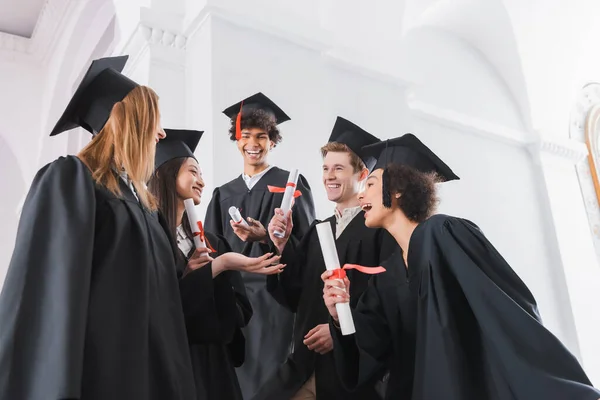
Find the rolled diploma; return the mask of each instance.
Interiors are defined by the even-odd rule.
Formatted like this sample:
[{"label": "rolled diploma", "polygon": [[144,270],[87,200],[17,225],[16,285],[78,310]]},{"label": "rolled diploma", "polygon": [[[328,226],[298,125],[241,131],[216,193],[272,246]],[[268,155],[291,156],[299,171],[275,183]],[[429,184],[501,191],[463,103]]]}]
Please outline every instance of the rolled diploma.
[{"label": "rolled diploma", "polygon": [[[198,225],[199,220],[197,216],[193,198],[184,200],[184,204],[188,218],[191,229],[194,234],[200,232]],[[201,253],[209,252],[205,244],[200,235],[194,235],[193,239],[196,249]],[[205,249],[207,251],[201,251]]]},{"label": "rolled diploma", "polygon": [[[329,222],[324,222],[316,225],[316,227],[325,264],[327,270],[333,270],[340,269],[340,263],[338,257],[333,234]],[[340,327],[342,335],[349,335],[355,333],[355,329],[349,303],[337,303],[336,308],[338,315]]]},{"label": "rolled diploma", "polygon": [[[298,169],[292,169],[290,172],[283,197],[282,202],[280,207],[284,213],[284,216],[290,211],[294,197],[293,197],[296,190],[296,186],[299,174]],[[286,232],[275,231],[274,235],[279,238],[283,238]]]},{"label": "rolled diploma", "polygon": [[248,226],[248,224],[246,220],[242,218],[242,217],[237,207],[233,206],[232,205],[229,209],[229,213],[233,221],[237,224],[241,224],[247,226]]}]

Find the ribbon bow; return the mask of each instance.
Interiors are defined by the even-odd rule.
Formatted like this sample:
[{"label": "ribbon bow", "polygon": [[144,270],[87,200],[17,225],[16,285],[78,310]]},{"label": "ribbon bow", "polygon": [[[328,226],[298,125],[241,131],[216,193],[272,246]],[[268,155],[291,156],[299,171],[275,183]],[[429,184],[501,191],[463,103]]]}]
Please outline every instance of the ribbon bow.
[{"label": "ribbon bow", "polygon": [[215,253],[216,251],[210,244],[207,238],[206,238],[204,229],[201,221],[197,221],[197,225],[199,230],[198,232],[194,232],[193,235],[194,237],[199,236],[200,236],[200,240],[206,244],[206,246],[210,251],[210,253]]},{"label": "ribbon bow", "polygon": [[[267,187],[269,192],[274,193],[284,193],[286,189],[285,187],[278,187],[269,185]],[[302,191],[296,190],[294,192],[294,198],[300,197],[302,195]],[[292,182],[287,182],[286,187],[291,187],[295,188],[296,186],[297,185]]]},{"label": "ribbon bow", "polygon": [[386,271],[386,269],[380,266],[376,267],[367,267],[355,264],[345,264],[342,268],[331,271],[334,273],[327,279],[344,279],[347,275],[345,270],[353,269],[357,270],[362,273],[367,274],[378,274]]}]

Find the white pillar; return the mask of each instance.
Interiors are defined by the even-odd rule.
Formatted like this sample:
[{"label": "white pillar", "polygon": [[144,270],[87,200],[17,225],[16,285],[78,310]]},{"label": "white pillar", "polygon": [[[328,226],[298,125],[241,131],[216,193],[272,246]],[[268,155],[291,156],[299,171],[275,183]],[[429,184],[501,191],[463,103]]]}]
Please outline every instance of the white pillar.
[{"label": "white pillar", "polygon": [[544,141],[534,154],[540,162],[545,181],[552,218],[552,223],[556,235],[558,248],[557,254],[562,261],[564,277],[569,299],[560,299],[566,307],[570,307],[573,320],[575,337],[570,338],[566,344],[579,359],[593,383],[600,385],[600,342],[597,337],[600,326],[600,317],[598,295],[600,288],[600,269],[596,255],[578,176],[575,167],[578,163],[584,162],[587,151],[583,143],[570,140],[562,143]]}]

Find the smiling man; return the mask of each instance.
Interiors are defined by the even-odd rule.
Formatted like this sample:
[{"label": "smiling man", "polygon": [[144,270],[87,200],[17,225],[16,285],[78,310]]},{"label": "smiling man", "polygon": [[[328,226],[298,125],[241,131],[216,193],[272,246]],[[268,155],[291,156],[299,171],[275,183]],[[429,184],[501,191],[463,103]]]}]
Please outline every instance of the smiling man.
[{"label": "smiling man", "polygon": [[[267,241],[268,235],[265,227],[274,214],[274,209],[280,206],[283,196],[282,191],[286,184],[290,172],[268,164],[268,154],[282,139],[278,125],[290,119],[280,108],[262,93],[258,93],[228,108],[224,112],[230,119],[231,125],[229,131],[230,139],[236,142],[243,159],[243,174],[215,190],[207,211],[205,222],[206,230],[225,236],[234,251],[253,257],[262,255],[265,247],[260,244]],[[243,367],[236,369],[245,400],[250,398],[267,377],[286,359],[292,342],[293,314],[277,303],[266,290],[266,276],[241,272],[254,313],[244,333],[246,338],[245,361]],[[315,215],[312,194],[306,180],[301,174],[296,185],[302,196],[295,198],[292,237],[300,238],[306,232]],[[248,226],[231,222],[228,210],[232,206],[239,208],[242,216],[247,217]]]},{"label": "smiling man", "polygon": [[[351,393],[344,389],[335,372],[332,355],[333,344],[328,323],[329,314],[322,301],[323,285],[319,276],[326,270],[315,225],[322,221],[314,221],[307,233],[301,240],[289,235],[292,226],[291,215],[286,220],[280,214],[279,209],[268,227],[271,240],[282,256],[281,262],[288,264],[281,273],[268,278],[268,288],[278,302],[297,314],[294,330],[294,350],[283,365],[269,379],[253,400],[306,399],[320,399],[369,400],[381,398],[375,389],[383,372]],[[367,267],[375,267],[390,256],[398,246],[385,230],[367,228],[364,223],[364,214],[359,205],[358,194],[370,168],[375,164],[375,159],[364,155],[362,151],[363,146],[380,142],[377,138],[346,119],[338,117],[327,144],[320,149],[323,159],[323,181],[329,201],[335,203],[334,215],[324,220],[330,223],[335,237],[340,264],[357,264]],[[349,269],[348,276],[352,282],[351,291],[353,301],[358,301],[359,295],[366,289],[370,275]],[[282,240],[272,234],[275,230],[286,231],[286,235]]]}]

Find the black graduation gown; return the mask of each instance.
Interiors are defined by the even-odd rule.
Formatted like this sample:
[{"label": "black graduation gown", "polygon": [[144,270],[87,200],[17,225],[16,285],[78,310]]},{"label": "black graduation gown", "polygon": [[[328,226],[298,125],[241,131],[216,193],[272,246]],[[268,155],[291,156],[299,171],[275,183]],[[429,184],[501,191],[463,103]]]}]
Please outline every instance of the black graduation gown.
[{"label": "black graduation gown", "polygon": [[[282,254],[282,262],[287,264],[283,273],[268,277],[268,289],[278,301],[297,314],[294,329],[294,350],[283,365],[275,372],[253,399],[287,399],[293,396],[310,377],[315,372],[317,399],[361,400],[380,399],[374,386],[379,376],[376,376],[353,393],[344,389],[335,372],[332,352],[322,355],[308,349],[303,342],[305,335],[315,326],[328,323],[329,314],[323,302],[323,284],[320,276],[326,270],[316,227],[322,221],[315,221],[300,242],[292,238],[286,245]],[[398,246],[392,237],[384,229],[368,229],[364,223],[364,212],[360,211],[350,222],[335,242],[341,266],[347,263],[371,267],[378,266],[391,255]],[[348,270],[347,274],[352,283],[351,288],[351,306],[355,306],[361,293],[365,290],[371,276],[354,270]],[[336,225],[335,215],[325,220],[330,223],[335,237]]]},{"label": "black graduation gown", "polygon": [[196,397],[173,252],[168,238],[155,213],[148,212],[138,202],[126,184],[119,179],[123,196],[118,198],[104,188],[96,186],[87,167],[75,156],[60,158],[42,168],[35,177],[23,208],[13,254],[0,300],[0,398],[25,400],[90,399],[191,399]]},{"label": "black graduation gown", "polygon": [[[244,398],[249,398],[255,393],[265,380],[286,358],[289,353],[291,343],[294,317],[292,313],[277,303],[266,289],[266,276],[245,273],[241,272],[253,310],[253,318],[244,330],[246,341],[246,353],[244,365],[236,370]],[[206,230],[224,236],[234,251],[248,256],[255,257],[263,255],[265,248],[258,243],[248,243],[241,241],[230,226],[229,206],[237,206],[244,217],[250,217],[260,221],[266,228],[274,214],[274,209],[280,207],[284,194],[269,192],[267,186],[285,187],[290,172],[273,166],[250,191],[241,176],[216,189],[207,210],[205,221]],[[300,174],[296,188],[302,192],[302,196],[296,198],[293,208],[293,237],[300,238],[314,219],[314,205],[310,188],[305,178]]]},{"label": "black graduation gown", "polygon": [[[244,337],[240,329],[247,325],[252,315],[252,309],[247,297],[239,271],[225,271],[213,279],[210,263],[182,277],[188,258],[181,256],[177,265],[177,272],[180,277],[180,286],[183,298],[193,300],[198,309],[186,318],[191,356],[198,400],[241,400],[242,396],[235,370],[244,360]],[[232,250],[223,237],[206,232],[207,240],[217,252],[210,255],[215,258]]]},{"label": "black graduation gown", "polygon": [[334,354],[337,368],[344,383],[350,388],[367,379],[384,364],[391,370],[386,399],[505,400],[509,399],[526,400],[540,399],[551,400],[598,400],[600,393],[591,384],[575,357],[541,323],[534,298],[526,286],[475,225],[466,220],[438,214],[419,225],[410,239],[407,273],[399,250],[384,265],[388,271],[374,278],[353,312],[357,333],[344,337],[336,327],[330,326],[334,339]]}]

